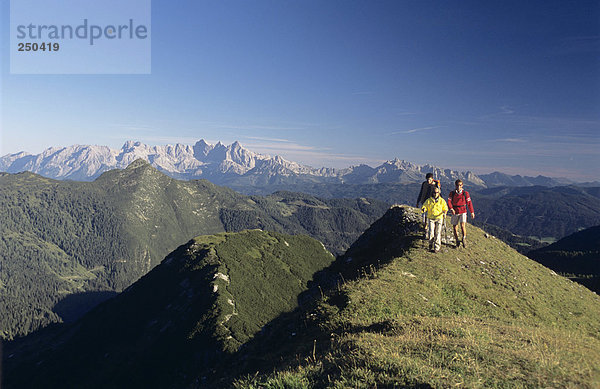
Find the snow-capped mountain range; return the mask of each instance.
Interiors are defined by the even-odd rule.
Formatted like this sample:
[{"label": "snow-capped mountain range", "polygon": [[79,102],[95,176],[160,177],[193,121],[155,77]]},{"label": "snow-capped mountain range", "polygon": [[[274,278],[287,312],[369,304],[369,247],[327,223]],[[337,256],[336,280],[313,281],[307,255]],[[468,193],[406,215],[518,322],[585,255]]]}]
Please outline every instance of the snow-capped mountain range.
[{"label": "snow-capped mountain range", "polygon": [[[422,182],[424,175],[428,172],[432,172],[444,182],[452,182],[459,177],[471,186],[488,187],[484,176],[479,177],[471,172],[460,172],[427,165],[418,165],[398,159],[387,161],[376,167],[365,165],[353,166],[345,169],[321,168],[317,169],[286,160],[279,156],[273,157],[256,153],[244,148],[237,141],[230,145],[219,143],[213,145],[201,140],[192,145],[177,144],[173,145],[151,146],[139,142],[127,141],[121,149],[112,149],[106,146],[76,145],[60,148],[50,148],[37,155],[33,155],[23,152],[0,157],[0,171],[11,173],[30,171],[50,178],[89,181],[93,180],[106,171],[117,168],[123,169],[137,159],[144,159],[161,172],[178,179],[195,179],[204,178],[216,184],[237,186],[250,185],[271,185],[308,183],[355,184],[380,183],[405,183]],[[526,179],[530,177],[510,176],[492,172],[493,186],[501,185],[504,177],[513,181],[515,177],[519,177],[521,185],[532,185]]]}]

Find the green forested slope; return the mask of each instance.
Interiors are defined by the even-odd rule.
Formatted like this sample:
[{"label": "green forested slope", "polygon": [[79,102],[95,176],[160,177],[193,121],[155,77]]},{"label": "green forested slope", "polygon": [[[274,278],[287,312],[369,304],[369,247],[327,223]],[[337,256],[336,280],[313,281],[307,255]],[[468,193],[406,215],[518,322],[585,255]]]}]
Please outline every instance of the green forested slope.
[{"label": "green forested slope", "polygon": [[311,196],[281,193],[266,197],[247,197],[226,188],[218,187],[204,180],[180,181],[167,177],[143,161],[136,161],[126,169],[107,172],[91,183],[55,181],[30,173],[0,175],[0,298],[0,337],[9,338],[28,333],[51,322],[76,318],[100,300],[124,289],[159,263],[166,254],[193,236],[224,231],[237,231],[247,228],[258,228],[295,234],[308,234],[321,240],[333,252],[340,253],[387,208],[382,202],[362,200],[320,200]]},{"label": "green forested slope", "polygon": [[6,387],[85,388],[149,388],[179,388],[193,381],[193,374],[211,370],[255,336],[265,325],[281,314],[294,310],[298,306],[297,297],[307,289],[314,273],[328,266],[335,259],[321,243],[307,236],[295,236],[254,230],[197,237],[170,254],[161,264],[118,296],[102,304],[71,325],[64,325],[37,343],[27,344],[27,337],[6,349],[13,356],[7,360]]}]

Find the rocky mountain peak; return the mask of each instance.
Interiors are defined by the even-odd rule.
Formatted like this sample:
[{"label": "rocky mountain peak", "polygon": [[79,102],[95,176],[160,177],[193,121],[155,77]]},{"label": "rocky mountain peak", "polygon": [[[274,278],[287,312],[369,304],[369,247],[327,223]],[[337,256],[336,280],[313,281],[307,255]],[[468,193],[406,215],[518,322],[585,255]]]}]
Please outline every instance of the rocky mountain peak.
[{"label": "rocky mountain peak", "polygon": [[419,165],[397,158],[386,161],[377,167],[373,167],[363,164],[343,169],[325,168],[314,168],[289,161],[277,155],[273,157],[256,153],[244,148],[238,140],[228,146],[219,141],[214,145],[207,143],[203,138],[191,146],[182,144],[158,146],[149,146],[138,141],[129,140],[119,149],[114,149],[104,146],[76,145],[60,148],[55,147],[49,148],[36,155],[30,155],[23,152],[0,157],[0,171],[15,173],[23,171],[30,171],[50,178],[88,181],[93,180],[106,171],[117,168],[123,169],[138,158],[146,159],[156,168],[172,177],[180,179],[191,179],[206,178],[219,185],[230,185],[238,187],[270,182],[291,184],[320,183],[372,184],[377,183],[389,183],[404,184],[422,182],[426,173],[432,172],[447,185],[458,178],[466,180],[468,186],[488,187],[493,186],[519,186],[538,185],[549,186],[564,185],[565,182],[539,176],[535,177],[508,176],[500,173],[478,176],[471,172],[460,172],[429,165]]},{"label": "rocky mountain peak", "polygon": [[129,140],[127,141],[126,141],[122,147],[122,150],[133,150],[133,149],[142,145],[142,143],[138,141]]},{"label": "rocky mountain peak", "polygon": [[206,143],[204,139],[199,140],[201,141],[196,142],[196,143],[193,147],[194,153],[194,157],[199,160],[203,160],[208,154],[212,149],[213,147],[207,143]]}]

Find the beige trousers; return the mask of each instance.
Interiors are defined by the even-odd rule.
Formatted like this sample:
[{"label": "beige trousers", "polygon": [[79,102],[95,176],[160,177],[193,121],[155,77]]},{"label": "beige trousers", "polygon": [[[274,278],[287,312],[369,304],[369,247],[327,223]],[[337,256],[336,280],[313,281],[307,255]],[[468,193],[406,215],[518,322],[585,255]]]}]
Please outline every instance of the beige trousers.
[{"label": "beige trousers", "polygon": [[434,220],[430,219],[428,221],[428,226],[427,237],[430,243],[430,247],[433,247],[437,252],[441,247],[441,233],[443,225],[443,217],[438,220]]}]

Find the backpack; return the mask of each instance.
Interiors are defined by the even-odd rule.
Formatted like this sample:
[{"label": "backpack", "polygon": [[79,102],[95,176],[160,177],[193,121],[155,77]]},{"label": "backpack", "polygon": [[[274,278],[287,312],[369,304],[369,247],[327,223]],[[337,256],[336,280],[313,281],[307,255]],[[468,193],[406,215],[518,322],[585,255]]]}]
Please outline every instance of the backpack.
[{"label": "backpack", "polygon": [[[467,213],[469,209],[468,207],[466,195],[466,191],[464,190],[463,189],[462,195],[464,199],[465,203],[464,205],[466,209]],[[456,190],[453,190],[451,193],[452,203],[454,199],[455,194],[456,195],[457,195]]]}]

